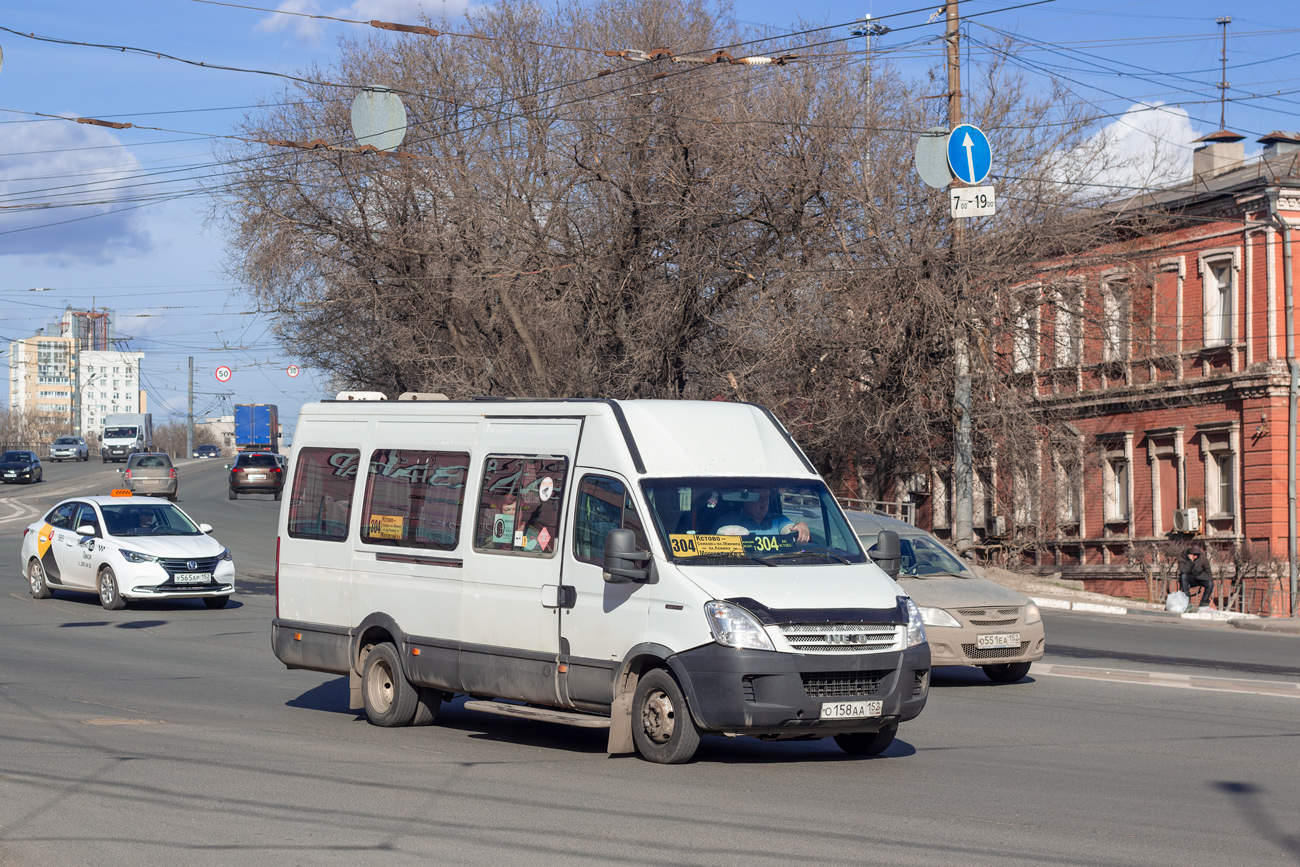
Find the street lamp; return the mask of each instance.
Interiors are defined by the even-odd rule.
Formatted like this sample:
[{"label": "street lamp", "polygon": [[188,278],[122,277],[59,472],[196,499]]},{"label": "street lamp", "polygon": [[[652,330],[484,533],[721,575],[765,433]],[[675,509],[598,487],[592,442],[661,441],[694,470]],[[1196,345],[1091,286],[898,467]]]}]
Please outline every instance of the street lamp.
[{"label": "street lamp", "polygon": [[854,25],[849,31],[851,36],[864,38],[866,43],[866,51],[868,86],[868,115],[871,116],[873,91],[872,82],[871,55],[872,47],[871,38],[878,37],[890,32],[890,28],[877,21],[873,21],[871,15],[867,13],[859,23]]}]

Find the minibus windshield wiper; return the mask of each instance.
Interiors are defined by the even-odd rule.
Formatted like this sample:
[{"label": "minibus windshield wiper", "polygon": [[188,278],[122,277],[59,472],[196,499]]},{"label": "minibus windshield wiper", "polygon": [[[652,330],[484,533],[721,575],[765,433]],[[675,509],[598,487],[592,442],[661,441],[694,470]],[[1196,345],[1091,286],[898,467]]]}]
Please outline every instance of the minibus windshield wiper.
[{"label": "minibus windshield wiper", "polygon": [[678,558],[675,562],[682,565],[698,564],[705,560],[714,561],[720,561],[726,563],[734,563],[746,559],[759,563],[766,566],[775,568],[777,564],[766,561],[770,558],[764,558],[749,554],[736,555],[728,554],[724,555],[701,555],[684,558]]},{"label": "minibus windshield wiper", "polygon": [[853,562],[838,552],[828,548],[820,546],[811,546],[799,550],[780,553],[772,555],[765,559],[772,560],[788,559],[807,554],[822,555],[833,559],[844,564],[850,564]]}]

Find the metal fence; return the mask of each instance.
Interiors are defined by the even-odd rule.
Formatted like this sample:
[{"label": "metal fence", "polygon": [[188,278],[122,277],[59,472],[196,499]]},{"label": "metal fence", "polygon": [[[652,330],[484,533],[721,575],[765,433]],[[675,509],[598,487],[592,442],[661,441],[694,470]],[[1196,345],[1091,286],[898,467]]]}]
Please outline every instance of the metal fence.
[{"label": "metal fence", "polygon": [[845,509],[861,511],[872,511],[879,512],[914,525],[915,525],[917,504],[899,501],[881,501],[844,497],[840,496],[836,499]]}]

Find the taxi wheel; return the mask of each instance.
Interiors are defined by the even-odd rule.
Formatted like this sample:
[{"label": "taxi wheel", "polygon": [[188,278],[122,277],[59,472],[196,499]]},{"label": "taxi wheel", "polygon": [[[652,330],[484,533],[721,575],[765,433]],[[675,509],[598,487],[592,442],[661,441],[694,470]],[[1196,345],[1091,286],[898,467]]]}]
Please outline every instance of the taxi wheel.
[{"label": "taxi wheel", "polygon": [[639,754],[648,761],[666,764],[685,763],[693,757],[700,743],[700,734],[694,723],[680,687],[670,673],[662,669],[652,669],[639,679],[634,695],[632,721],[633,740]]},{"label": "taxi wheel", "polygon": [[851,755],[876,756],[887,750],[894,740],[897,732],[897,723],[892,723],[876,732],[840,734],[833,737],[837,744],[845,752]]},{"label": "taxi wheel", "polygon": [[365,711],[368,721],[373,725],[384,727],[398,727],[410,725],[415,718],[417,710],[417,689],[405,679],[397,652],[392,644],[384,643],[375,646],[366,657],[362,674],[362,691]]},{"label": "taxi wheel", "polygon": [[43,599],[51,597],[52,593],[45,579],[44,570],[37,558],[32,558],[28,567],[28,575],[30,594],[37,599]]},{"label": "taxi wheel", "polygon": [[227,606],[230,596],[221,596],[204,597],[203,601],[206,607],[210,609],[220,609]]},{"label": "taxi wheel", "polygon": [[983,670],[990,680],[999,683],[1013,683],[1019,681],[1028,675],[1032,662],[1019,662],[1015,663],[994,664],[982,666]]},{"label": "taxi wheel", "polygon": [[115,575],[111,567],[105,566],[99,574],[98,587],[101,604],[107,610],[119,610],[125,608],[125,601],[120,594]]}]

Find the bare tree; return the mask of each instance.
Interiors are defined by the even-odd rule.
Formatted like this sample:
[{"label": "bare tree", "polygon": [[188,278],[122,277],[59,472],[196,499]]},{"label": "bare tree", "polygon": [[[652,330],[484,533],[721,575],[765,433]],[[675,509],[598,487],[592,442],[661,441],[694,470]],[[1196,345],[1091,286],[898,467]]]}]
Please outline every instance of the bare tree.
[{"label": "bare tree", "polygon": [[[379,83],[401,93],[413,122],[400,156],[252,144],[231,152],[232,178],[218,193],[236,272],[260,304],[277,314],[276,334],[286,347],[345,386],[394,392],[741,399],[761,402],[776,410],[833,481],[875,497],[897,479],[948,459],[952,438],[953,338],[959,323],[976,334],[976,425],[984,454],[1014,465],[1051,425],[1017,381],[1008,346],[1018,323],[1011,291],[1052,261],[1064,262],[1113,233],[1070,176],[1069,152],[1086,138],[1089,119],[995,65],[969,89],[968,116],[999,137],[999,217],[970,225],[962,248],[954,247],[945,194],[922,186],[911,165],[917,132],[940,124],[934,79],[905,80],[883,60],[869,70],[841,44],[804,51],[798,38],[742,44],[751,37],[706,2],[592,0],[553,7],[506,2],[471,15],[473,38],[344,41],[334,68],[304,73],[313,80],[247,120],[249,140],[352,144],[348,104],[361,86]],[[766,57],[801,54],[795,62],[757,67],[727,61],[760,51]]]}]

